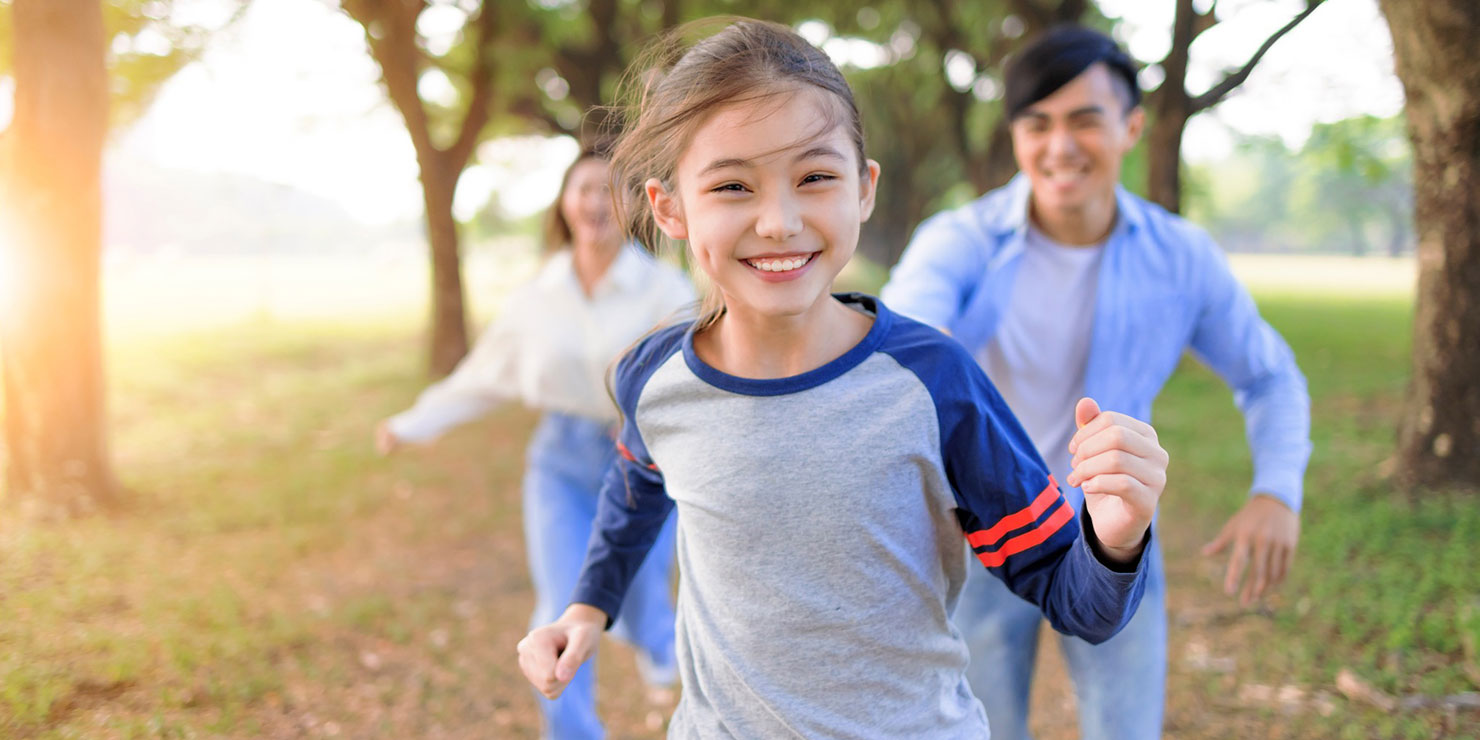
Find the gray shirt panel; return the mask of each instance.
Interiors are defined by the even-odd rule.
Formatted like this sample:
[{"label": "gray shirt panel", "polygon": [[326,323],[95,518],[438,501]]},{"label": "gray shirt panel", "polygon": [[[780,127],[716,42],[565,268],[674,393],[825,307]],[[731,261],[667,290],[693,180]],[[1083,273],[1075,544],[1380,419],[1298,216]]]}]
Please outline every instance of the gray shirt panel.
[{"label": "gray shirt panel", "polygon": [[834,380],[798,392],[774,396],[741,396],[695,378],[682,353],[675,353],[652,375],[638,402],[635,421],[679,511],[678,556],[681,572],[677,635],[684,692],[670,726],[670,737],[982,738],[988,734],[985,713],[963,680],[968,651],[949,618],[965,575],[967,546],[954,511],[957,504],[943,473],[938,415],[927,387],[886,353],[876,353]]}]

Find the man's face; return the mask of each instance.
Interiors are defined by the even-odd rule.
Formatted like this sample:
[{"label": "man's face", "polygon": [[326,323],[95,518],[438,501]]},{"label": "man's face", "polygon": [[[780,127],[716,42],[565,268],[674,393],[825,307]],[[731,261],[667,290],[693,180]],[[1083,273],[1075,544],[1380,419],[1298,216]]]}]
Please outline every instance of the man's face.
[{"label": "man's face", "polygon": [[1052,94],[1028,107],[1009,125],[1017,165],[1031,180],[1035,213],[1045,219],[1074,218],[1087,208],[1114,198],[1114,189],[1119,180],[1123,156],[1137,143],[1144,121],[1144,112],[1138,107],[1126,113],[1126,95],[1105,64],[1096,63]]}]

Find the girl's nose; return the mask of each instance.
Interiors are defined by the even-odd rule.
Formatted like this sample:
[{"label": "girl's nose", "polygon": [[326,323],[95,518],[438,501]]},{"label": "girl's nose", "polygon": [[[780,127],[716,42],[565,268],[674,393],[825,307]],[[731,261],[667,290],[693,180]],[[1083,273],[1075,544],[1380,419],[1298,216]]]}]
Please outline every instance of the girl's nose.
[{"label": "girl's nose", "polygon": [[800,234],[802,230],[802,221],[799,204],[794,194],[784,193],[764,199],[756,225],[756,231],[759,236],[776,241],[784,241]]}]

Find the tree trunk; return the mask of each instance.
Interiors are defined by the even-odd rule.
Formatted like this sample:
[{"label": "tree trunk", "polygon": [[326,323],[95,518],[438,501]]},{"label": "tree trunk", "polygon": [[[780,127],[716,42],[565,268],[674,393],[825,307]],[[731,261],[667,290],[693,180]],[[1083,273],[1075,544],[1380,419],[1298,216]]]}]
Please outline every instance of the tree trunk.
[{"label": "tree trunk", "polygon": [[1004,116],[999,116],[998,121],[994,124],[983,159],[984,163],[980,181],[973,180],[978,192],[984,193],[1006,184],[1018,171],[1011,140],[1010,125]]},{"label": "tree trunk", "polygon": [[1199,27],[1208,25],[1208,21],[1195,10],[1192,0],[1177,0],[1172,32],[1172,48],[1161,63],[1165,76],[1161,85],[1147,99],[1150,119],[1146,133],[1148,148],[1147,194],[1149,199],[1173,213],[1180,213],[1180,171],[1181,159],[1180,148],[1184,129],[1192,111],[1192,100],[1186,89],[1186,78],[1190,54],[1190,45],[1199,32]]},{"label": "tree trunk", "polygon": [[1182,90],[1169,91],[1169,95],[1158,98],[1157,110],[1152,112],[1152,119],[1147,132],[1147,190],[1148,198],[1173,213],[1180,213],[1181,184],[1180,179],[1181,156],[1180,149],[1187,118],[1186,108],[1178,105],[1178,98],[1184,106],[1188,98]]},{"label": "tree trunk", "polygon": [[1397,73],[1405,89],[1405,113],[1413,146],[1415,215],[1419,269],[1419,283],[1413,341],[1413,375],[1398,435],[1397,480],[1407,488],[1462,486],[1480,488],[1480,323],[1480,60],[1473,52],[1480,44],[1480,6],[1470,0],[1379,0],[1393,36]]},{"label": "tree trunk", "polygon": [[430,373],[438,378],[449,374],[468,351],[463,283],[461,279],[458,231],[452,208],[454,194],[461,171],[448,165],[445,154],[433,150],[419,156],[429,243],[431,251],[431,302]]},{"label": "tree trunk", "polygon": [[102,13],[98,0],[16,0],[13,7],[15,105],[12,125],[0,141],[1,221],[10,225],[8,302],[0,312],[0,355],[3,359],[6,446],[9,457],[6,478],[11,500],[32,516],[49,517],[87,513],[116,501],[116,486],[107,451],[100,313],[101,157],[107,122],[107,94]]}]

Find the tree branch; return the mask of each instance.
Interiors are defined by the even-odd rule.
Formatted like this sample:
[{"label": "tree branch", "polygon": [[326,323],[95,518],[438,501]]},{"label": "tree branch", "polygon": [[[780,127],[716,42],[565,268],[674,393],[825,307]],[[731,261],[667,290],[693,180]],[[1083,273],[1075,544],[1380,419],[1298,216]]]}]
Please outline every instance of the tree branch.
[{"label": "tree branch", "polygon": [[1014,14],[1024,17],[1025,26],[1030,29],[1039,29],[1044,28],[1051,24],[1053,19],[1040,5],[1032,0],[1008,0],[1008,4]]},{"label": "tree branch", "polygon": [[1242,68],[1226,77],[1214,87],[1192,99],[1190,113],[1196,113],[1211,107],[1221,101],[1226,95],[1244,82],[1257,64],[1275,43],[1312,13],[1325,0],[1308,0],[1307,7],[1265,41]]},{"label": "tree branch", "polygon": [[451,166],[459,172],[465,167],[480,139],[482,132],[490,117],[490,105],[493,87],[493,67],[495,63],[494,38],[495,31],[494,16],[486,2],[480,8],[474,23],[477,29],[476,52],[474,58],[474,68],[471,73],[472,96],[461,125],[457,139],[450,149]]},{"label": "tree branch", "polygon": [[415,43],[415,21],[425,5],[424,0],[343,0],[342,9],[362,26],[368,47],[378,65],[390,99],[402,116],[413,144],[419,155],[436,152],[430,133],[427,112],[417,90],[420,56]]},{"label": "tree branch", "polygon": [[1191,38],[1195,40],[1199,36],[1206,31],[1217,25],[1219,21],[1216,16],[1216,1],[1205,13],[1194,13]]}]

